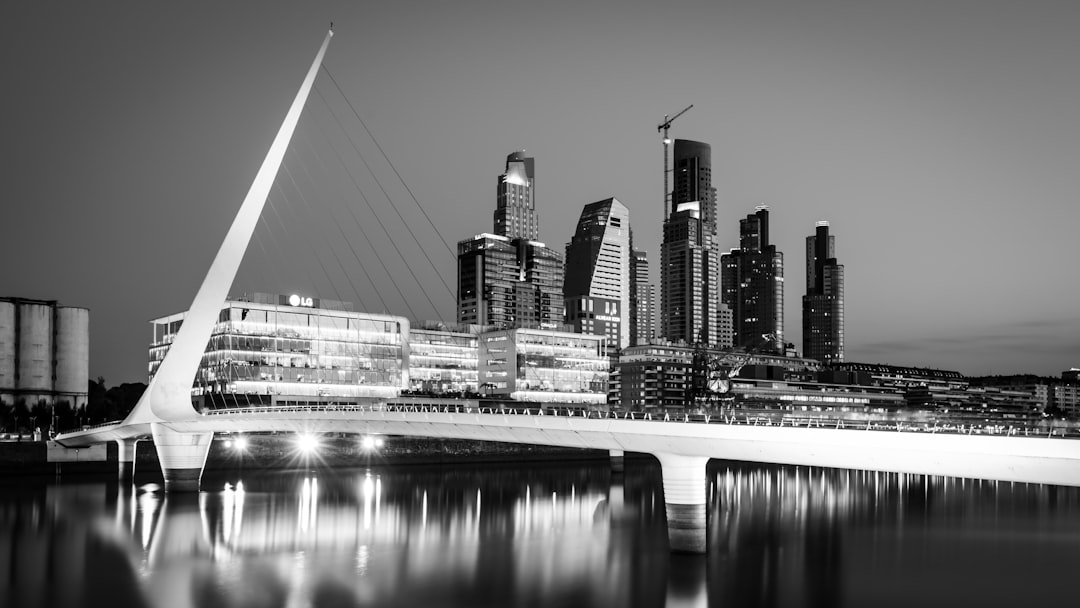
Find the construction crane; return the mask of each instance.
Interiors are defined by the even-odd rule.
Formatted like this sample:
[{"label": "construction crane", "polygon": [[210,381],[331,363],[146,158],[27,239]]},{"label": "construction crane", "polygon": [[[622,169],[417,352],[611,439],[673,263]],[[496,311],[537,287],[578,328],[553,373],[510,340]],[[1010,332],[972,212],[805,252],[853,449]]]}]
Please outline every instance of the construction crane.
[{"label": "construction crane", "polygon": [[740,351],[734,351],[718,355],[711,355],[703,350],[695,354],[696,366],[703,377],[704,385],[697,391],[697,395],[706,399],[714,398],[722,400],[727,400],[733,398],[731,391],[731,379],[737,376],[742,368],[756,355],[776,341],[775,334],[768,333],[762,335],[762,339],[750,348]]},{"label": "construction crane", "polygon": [[672,141],[669,137],[669,129],[673,121],[693,107],[693,103],[673,116],[664,115],[664,120],[658,127],[658,132],[662,132],[662,141],[664,149],[664,215],[661,221],[666,221],[671,212],[671,191],[669,187],[669,147]]}]

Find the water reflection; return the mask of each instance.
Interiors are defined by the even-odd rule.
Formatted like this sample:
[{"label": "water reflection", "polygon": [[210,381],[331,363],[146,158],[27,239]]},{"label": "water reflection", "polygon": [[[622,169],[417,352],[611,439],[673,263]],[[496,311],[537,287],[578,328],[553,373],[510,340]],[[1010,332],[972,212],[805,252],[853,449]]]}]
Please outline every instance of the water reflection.
[{"label": "water reflection", "polygon": [[201,495],[163,495],[157,485],[121,486],[113,482],[65,483],[36,479],[0,489],[0,606],[97,606],[106,597],[110,606],[182,607],[343,606],[665,606],[1008,605],[1022,597],[1031,604],[1067,593],[1071,564],[1080,563],[1080,499],[1077,489],[891,474],[717,463],[709,468],[709,551],[707,556],[669,556],[659,467],[637,462],[625,475],[612,475],[605,466],[448,467],[433,470],[397,469],[206,476]]}]

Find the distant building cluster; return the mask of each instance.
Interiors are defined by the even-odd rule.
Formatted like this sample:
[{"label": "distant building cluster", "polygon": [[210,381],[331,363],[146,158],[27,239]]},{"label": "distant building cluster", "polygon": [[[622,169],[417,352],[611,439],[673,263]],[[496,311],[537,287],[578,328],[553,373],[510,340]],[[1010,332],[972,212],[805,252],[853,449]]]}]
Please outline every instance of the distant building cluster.
[{"label": "distant building cluster", "polygon": [[[407,318],[354,311],[351,304],[307,296],[255,294],[225,303],[195,381],[194,398],[203,408],[309,404],[433,396],[452,396],[594,407],[612,405],[635,411],[702,409],[737,402],[746,407],[777,405],[801,409],[958,411],[1034,417],[1048,411],[1080,416],[1076,380],[1015,382],[966,379],[957,372],[846,362],[844,355],[844,273],[829,222],[820,221],[806,239],[801,356],[784,332],[784,257],[770,237],[770,209],[762,204],[738,223],[739,247],[720,253],[710,145],[700,142],[672,139],[672,188],[663,219],[658,288],[651,280],[648,252],[635,248],[629,208],[614,196],[586,204],[562,251],[541,242],[536,197],[537,163],[523,151],[511,152],[497,181],[492,230],[457,242],[457,323],[411,322]],[[185,314],[155,319],[149,371],[153,376]]]}]

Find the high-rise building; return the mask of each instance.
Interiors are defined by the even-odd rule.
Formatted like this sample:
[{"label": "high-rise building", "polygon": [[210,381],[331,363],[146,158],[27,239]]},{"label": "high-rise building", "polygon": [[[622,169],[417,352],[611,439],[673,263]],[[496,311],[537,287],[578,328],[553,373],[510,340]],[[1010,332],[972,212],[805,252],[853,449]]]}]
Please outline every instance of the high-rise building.
[{"label": "high-rise building", "polygon": [[505,173],[499,176],[497,187],[497,206],[494,213],[494,234],[518,239],[539,240],[539,221],[535,209],[535,165],[533,157],[526,157],[523,149],[507,156]]},{"label": "high-rise building", "polygon": [[835,254],[835,237],[829,234],[829,222],[817,222],[814,235],[806,237],[806,294],[803,298],[803,321],[802,326],[804,356],[827,363],[842,362],[844,355],[844,266],[838,263]]},{"label": "high-rise building", "polygon": [[630,283],[630,313],[629,317],[630,327],[630,346],[645,345],[651,343],[655,337],[655,285],[650,282],[648,260],[646,251],[633,248],[633,240],[631,232]]},{"label": "high-rise building", "polygon": [[576,332],[606,336],[610,345],[620,348],[630,345],[630,257],[629,213],[626,207],[614,197],[585,205],[582,212],[574,235],[566,247],[566,267],[564,287],[566,307],[566,322],[571,324]]},{"label": "high-rise building", "polygon": [[525,157],[523,152],[515,152],[507,157],[506,172],[499,177],[494,227],[495,234],[485,233],[458,242],[458,322],[501,328],[531,328],[558,329],[564,325],[563,275],[564,255],[538,241],[538,223],[534,208],[534,159]]},{"label": "high-rise building", "polygon": [[783,256],[769,240],[769,214],[767,206],[762,205],[740,222],[740,247],[722,256],[722,300],[731,310],[735,346],[750,348],[760,347],[768,334],[770,343],[763,351],[784,353],[784,295]]},{"label": "high-rise building", "polygon": [[486,233],[458,242],[458,310],[457,321],[461,323],[502,328],[530,328],[557,329],[562,327],[565,308],[563,298],[563,255],[540,242],[505,237]]},{"label": "high-rise building", "polygon": [[674,186],[672,194],[672,209],[663,226],[663,242],[661,250],[661,281],[660,336],[668,340],[689,343],[717,344],[719,340],[719,254],[716,236],[716,195],[711,183],[711,148],[707,143],[676,139],[674,143],[673,160]]}]

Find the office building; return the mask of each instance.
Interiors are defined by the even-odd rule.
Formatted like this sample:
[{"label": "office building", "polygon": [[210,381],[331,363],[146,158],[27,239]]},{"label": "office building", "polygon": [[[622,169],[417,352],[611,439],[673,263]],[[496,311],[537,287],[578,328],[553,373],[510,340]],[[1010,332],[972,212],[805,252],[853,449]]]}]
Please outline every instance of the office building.
[{"label": "office building", "polygon": [[445,326],[441,324],[429,323],[410,328],[408,340],[408,388],[414,394],[437,396],[478,393],[478,358],[479,326]]},{"label": "office building", "polygon": [[629,321],[630,327],[629,338],[631,346],[650,344],[655,338],[656,313],[655,304],[655,285],[650,281],[647,251],[634,249],[631,235],[630,280],[630,310]]},{"label": "office building", "polygon": [[552,402],[597,405],[605,404],[608,398],[609,364],[604,337],[585,334],[529,329],[515,329],[482,333],[479,340],[480,376],[480,393],[486,397],[531,402]]},{"label": "office building", "polygon": [[818,360],[826,364],[843,361],[844,355],[844,266],[838,263],[835,254],[835,237],[829,234],[829,222],[822,221],[817,223],[814,235],[806,237],[806,294],[803,298],[802,324],[804,356]]},{"label": "office building", "polygon": [[[409,385],[408,370],[409,321],[403,317],[354,311],[350,303],[297,295],[276,295],[257,293],[224,303],[195,377],[192,391],[193,403],[200,409],[258,406],[377,402],[396,397]],[[149,376],[154,377],[186,315],[182,312],[153,320],[153,340],[149,349]]]},{"label": "office building", "polygon": [[731,308],[735,347],[756,348],[766,342],[765,335],[771,336],[767,350],[779,353],[784,353],[784,291],[783,256],[769,240],[769,211],[767,206],[762,205],[740,222],[740,247],[722,256],[722,301]]},{"label": "office building", "polygon": [[506,328],[523,327],[554,329],[563,328],[565,307],[563,292],[564,255],[538,241],[538,224],[534,206],[534,161],[519,151],[508,156],[506,172],[499,177],[494,233],[485,233],[458,242],[458,323]]},{"label": "office building", "polygon": [[609,345],[617,349],[630,344],[630,264],[629,211],[615,197],[585,205],[579,219],[575,233],[566,247],[566,265],[564,287],[566,310],[566,322],[572,326],[574,332],[605,336]]},{"label": "office building", "polygon": [[89,374],[89,309],[79,307],[61,306],[55,301],[2,296],[0,300],[0,404],[8,406],[21,402],[28,407],[39,405],[53,406],[64,401],[77,411],[87,405]]},{"label": "office building", "polygon": [[672,193],[672,209],[664,222],[661,255],[661,295],[659,329],[660,337],[673,342],[715,344],[719,342],[719,255],[716,237],[716,194],[711,181],[711,147],[704,143],[676,139],[674,143],[673,159],[674,187]]},{"label": "office building", "polygon": [[494,214],[494,230],[495,234],[513,239],[519,238],[534,241],[539,239],[539,220],[535,210],[534,190],[535,170],[535,163],[533,158],[525,156],[525,151],[521,150],[507,155],[505,172],[499,176],[497,186],[497,205]]}]

